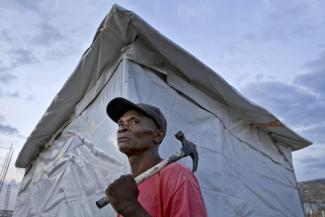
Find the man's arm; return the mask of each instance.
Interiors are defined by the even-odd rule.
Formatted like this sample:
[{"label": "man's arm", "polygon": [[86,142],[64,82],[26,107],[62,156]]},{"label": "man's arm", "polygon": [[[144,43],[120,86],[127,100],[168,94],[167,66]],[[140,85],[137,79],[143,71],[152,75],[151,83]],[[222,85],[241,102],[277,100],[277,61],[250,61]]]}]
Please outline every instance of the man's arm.
[{"label": "man's arm", "polygon": [[119,178],[109,185],[105,192],[107,197],[112,205],[116,212],[126,217],[151,217],[150,215],[137,200],[139,193],[139,189],[138,191],[137,185],[134,179],[131,175],[124,175]]}]

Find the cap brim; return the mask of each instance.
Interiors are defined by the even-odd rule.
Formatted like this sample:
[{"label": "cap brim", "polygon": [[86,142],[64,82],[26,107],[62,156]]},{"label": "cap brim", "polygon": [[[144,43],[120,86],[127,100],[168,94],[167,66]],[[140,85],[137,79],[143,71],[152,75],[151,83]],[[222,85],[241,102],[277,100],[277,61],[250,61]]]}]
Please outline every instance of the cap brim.
[{"label": "cap brim", "polygon": [[117,123],[121,116],[123,116],[124,113],[130,110],[136,110],[141,112],[142,113],[146,114],[146,112],[144,111],[139,107],[135,104],[131,102],[126,99],[121,97],[116,97],[118,98],[115,98],[109,102],[106,108],[107,115],[115,122]]}]

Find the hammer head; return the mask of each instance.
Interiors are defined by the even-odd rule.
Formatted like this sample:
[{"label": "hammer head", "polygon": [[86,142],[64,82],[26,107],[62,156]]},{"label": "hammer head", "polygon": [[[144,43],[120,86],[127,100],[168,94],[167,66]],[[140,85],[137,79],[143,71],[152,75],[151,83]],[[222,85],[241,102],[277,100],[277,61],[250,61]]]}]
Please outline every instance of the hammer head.
[{"label": "hammer head", "polygon": [[192,170],[194,173],[197,169],[198,163],[198,153],[196,147],[197,146],[190,141],[186,139],[182,131],[178,131],[175,135],[176,138],[181,141],[182,145],[181,152],[183,152],[184,156],[189,156],[192,158],[193,164]]}]

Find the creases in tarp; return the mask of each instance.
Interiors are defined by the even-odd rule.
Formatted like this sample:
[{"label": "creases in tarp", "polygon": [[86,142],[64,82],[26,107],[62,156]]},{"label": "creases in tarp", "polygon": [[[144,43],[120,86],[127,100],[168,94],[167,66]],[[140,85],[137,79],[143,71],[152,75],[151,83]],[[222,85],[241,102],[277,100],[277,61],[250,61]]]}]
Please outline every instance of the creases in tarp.
[{"label": "creases in tarp", "polygon": [[[184,97],[187,97],[194,103],[198,106],[214,115],[220,120],[223,125],[224,129],[228,130],[234,137],[246,144],[251,148],[270,159],[275,163],[283,166],[283,163],[279,163],[276,159],[264,152],[257,146],[253,145],[249,142],[244,139],[239,137],[228,128],[224,122],[226,118],[225,118],[224,114],[221,118],[220,115],[226,113],[226,111],[230,109],[229,107],[224,105],[213,99],[195,87],[191,84],[178,77],[175,73],[165,73],[169,70],[166,68],[159,68],[159,64],[156,63],[153,69],[160,71],[167,75],[167,81],[169,85],[179,92],[179,94],[184,95]],[[140,45],[132,44],[132,46],[130,45],[126,51],[126,56],[134,61],[139,61],[139,58],[134,54],[141,53],[145,55],[148,52],[142,49]],[[293,170],[292,165],[287,159],[285,155],[281,152],[277,146],[281,144],[276,144],[269,142],[268,145],[273,145],[280,155],[282,155],[287,164],[284,165],[287,169],[291,171]],[[157,63],[159,58],[155,57]],[[219,112],[220,110],[224,110],[224,112]],[[140,48],[140,51],[135,51]],[[150,64],[147,61],[146,64]],[[240,117],[241,115],[236,114]],[[145,59],[148,60],[148,58]]]},{"label": "creases in tarp", "polygon": [[[240,119],[232,119],[227,113],[227,106],[222,109],[218,108],[218,117],[195,103],[169,86],[147,68],[132,62],[128,62],[126,69],[128,71],[129,99],[135,102],[148,102],[159,107],[166,115],[170,127],[163,143],[160,148],[160,152],[166,156],[178,150],[174,143],[173,134],[181,129],[190,140],[196,144],[200,157],[198,170],[196,174],[202,188],[209,215],[214,216],[219,212],[223,216],[279,216],[283,211],[289,216],[303,216],[301,208],[293,170],[279,152],[272,139],[262,131],[258,129],[253,130]],[[272,201],[280,207],[281,212],[275,210],[270,206],[259,199],[255,194],[267,201]],[[191,162],[183,162],[186,166],[191,167]],[[282,151],[292,152],[289,148]],[[150,94],[145,92],[150,88]],[[222,210],[215,212],[216,208]],[[258,184],[259,188],[253,187]],[[191,114],[195,114],[194,118]],[[246,185],[250,186],[250,190]]]},{"label": "creases in tarp", "polygon": [[[160,146],[159,152],[165,158],[178,151],[181,145],[173,136],[178,130],[182,130],[187,138],[197,145],[197,149],[199,153],[199,166],[196,175],[200,184],[209,216],[249,216],[253,217],[264,216],[268,217],[278,216],[283,212],[292,217],[303,216],[299,204],[294,173],[284,168],[285,161],[281,158],[274,147],[271,139],[263,132],[256,129],[252,130],[240,119],[235,119],[229,116],[227,108],[216,103],[218,116],[204,109],[171,87],[147,67],[142,66],[125,58],[123,58],[106,84],[99,93],[83,111],[64,128],[60,136],[46,149],[41,152],[29,173],[25,176],[15,211],[18,216],[73,216],[77,214],[81,216],[117,216],[110,207],[100,210],[95,207],[95,201],[104,195],[104,190],[108,183],[116,177],[129,171],[127,159],[118,152],[116,141],[116,124],[107,117],[105,108],[108,101],[117,96],[123,96],[135,102],[143,102],[158,106],[166,116],[168,123],[168,129],[166,138]],[[231,133],[250,142],[254,147],[258,147],[281,164],[276,164],[235,137]],[[191,159],[184,159],[180,162],[191,169],[192,165]],[[275,210],[269,204],[271,200],[281,211]],[[47,195],[46,189],[52,192],[51,196]],[[29,202],[30,197],[35,198],[35,202]],[[88,206],[80,208],[83,203]],[[283,152],[291,150],[283,148]]]},{"label": "creases in tarp", "polygon": [[23,187],[21,188],[16,205],[14,216],[20,217],[41,216],[58,216],[62,217],[67,216],[94,216],[115,215],[111,207],[100,211],[95,204],[96,200],[104,195],[104,191],[108,183],[112,181],[121,173],[126,172],[125,164],[116,160],[116,158],[109,156],[96,148],[96,145],[79,136],[74,133],[65,133],[59,138],[62,138],[54,143],[55,147],[51,146],[46,152],[42,153],[42,157],[38,159],[34,166],[34,170],[24,177]]},{"label": "creases in tarp", "polygon": [[[127,88],[124,84],[125,80],[125,65],[123,63],[118,65],[108,82],[97,98],[80,115],[76,117],[62,130],[61,135],[43,150],[33,165],[29,173],[25,175],[20,191],[15,209],[16,216],[69,216],[116,216],[116,214],[109,205],[100,211],[96,206],[95,201],[104,196],[104,191],[110,182],[120,175],[130,172],[126,157],[121,155],[116,145],[116,124],[109,121],[106,112],[106,105],[108,101],[117,96],[122,96],[126,97]],[[49,201],[45,204],[39,202],[39,206],[29,201],[30,196],[36,200]],[[52,192],[50,197],[45,190],[46,188]],[[83,204],[88,204],[82,208]]]}]

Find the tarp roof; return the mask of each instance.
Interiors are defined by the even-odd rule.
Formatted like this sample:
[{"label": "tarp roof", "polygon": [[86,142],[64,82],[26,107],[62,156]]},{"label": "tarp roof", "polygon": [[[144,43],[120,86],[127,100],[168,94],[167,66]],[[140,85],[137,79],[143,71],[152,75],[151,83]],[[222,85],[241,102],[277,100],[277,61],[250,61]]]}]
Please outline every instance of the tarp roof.
[{"label": "tarp roof", "polygon": [[312,143],[297,134],[282,123],[273,115],[262,107],[254,104],[244,97],[215,72],[183,49],[165,37],[134,13],[123,8],[115,4],[99,27],[95,35],[93,42],[83,55],[77,67],[54,99],[49,107],[27,140],[19,154],[16,163],[16,167],[26,168],[58,131],[64,125],[76,115],[75,107],[87,92],[91,88],[96,84],[104,68],[114,63],[120,56],[124,48],[139,38],[145,41],[147,46],[159,53],[165,60],[165,64],[181,73],[188,82],[198,87],[211,97],[231,108],[242,111],[242,114],[249,119],[252,127],[258,127],[262,129],[274,139],[290,146],[295,150],[308,146]]}]

